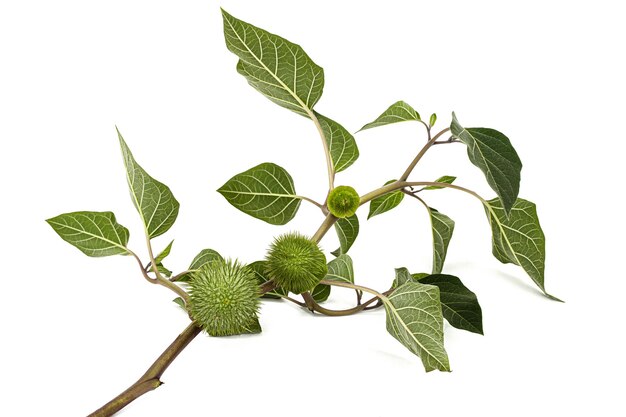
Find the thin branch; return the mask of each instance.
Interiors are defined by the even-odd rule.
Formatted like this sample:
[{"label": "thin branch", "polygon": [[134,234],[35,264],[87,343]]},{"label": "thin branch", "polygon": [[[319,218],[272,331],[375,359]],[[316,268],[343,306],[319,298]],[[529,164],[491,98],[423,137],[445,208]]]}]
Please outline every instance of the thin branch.
[{"label": "thin branch", "polygon": [[[328,316],[346,316],[356,314],[362,311],[367,310],[369,305],[376,301],[380,301],[379,297],[375,296],[363,303],[359,304],[353,308],[341,310],[328,309],[318,304],[312,297],[309,293],[302,293],[303,297],[307,300],[307,304],[302,303],[304,308],[308,308],[312,311]],[[391,290],[381,294],[385,296],[390,294]]]},{"label": "thin branch", "polygon": [[416,156],[407,168],[398,181],[406,181],[408,177],[411,173],[417,164],[428,150],[436,141],[440,137],[445,133],[451,129],[447,128],[444,129],[431,138],[430,135],[430,128],[426,129],[428,130],[429,140],[428,141]]},{"label": "thin branch", "polygon": [[324,206],[316,201],[310,198],[303,196],[298,195],[298,196],[295,197],[308,202],[311,203],[316,206],[324,212]]},{"label": "thin branch", "polygon": [[162,383],[160,379],[162,375],[169,366],[193,339],[201,332],[201,328],[192,322],[165,350],[150,367],[139,380],[113,399],[87,417],[110,417],[138,398],[142,395],[159,387]]},{"label": "thin branch", "polygon": [[187,270],[177,274],[170,278],[170,282],[175,282],[181,279],[183,276],[194,272],[198,270],[193,269],[195,270]]}]

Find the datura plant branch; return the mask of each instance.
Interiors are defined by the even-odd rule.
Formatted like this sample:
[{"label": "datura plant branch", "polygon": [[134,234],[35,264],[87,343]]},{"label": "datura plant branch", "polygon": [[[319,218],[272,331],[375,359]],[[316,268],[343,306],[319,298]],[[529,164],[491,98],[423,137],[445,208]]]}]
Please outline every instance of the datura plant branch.
[{"label": "datura plant branch", "polygon": [[[379,178],[381,186],[364,194],[357,192],[358,184],[335,184],[336,175],[352,166],[359,158],[358,142],[350,131],[334,119],[318,112],[316,107],[324,88],[324,72],[298,44],[239,19],[222,10],[225,44],[237,59],[236,70],[254,89],[278,106],[311,120],[319,133],[326,159],[328,190],[323,204],[296,193],[296,182],[286,169],[272,162],[262,162],[227,179],[217,190],[239,213],[265,222],[269,227],[286,225],[296,216],[303,200],[321,209],[324,219],[311,236],[295,230],[279,234],[271,242],[252,235],[266,255],[252,262],[237,261],[246,255],[232,253],[225,257],[214,248],[201,248],[177,274],[170,270],[168,257],[174,246],[174,239],[158,252],[153,250],[153,239],[169,232],[177,218],[180,205],[169,187],[151,176],[137,160],[116,126],[117,134],[132,202],[138,213],[138,226],[145,235],[149,259],[145,264],[128,246],[130,230],[119,223],[111,211],[74,211],[52,217],[46,221],[61,238],[87,256],[96,257],[131,255],[139,265],[142,275],[148,282],[166,287],[177,295],[174,301],[192,321],[136,382],[90,416],[111,416],[140,396],[161,386],[161,376],[182,350],[201,332],[213,338],[261,334],[260,304],[267,299],[286,300],[312,312],[328,316],[348,316],[384,306],[387,332],[421,361],[426,371],[451,371],[450,362],[444,346],[444,320],[457,329],[483,335],[482,310],[477,297],[458,277],[444,272],[455,224],[451,218],[430,205],[430,194],[446,188],[464,192],[478,199],[484,207],[491,236],[492,253],[500,262],[517,265],[548,298],[560,301],[545,290],[545,240],[535,204],[519,197],[522,163],[509,138],[498,130],[481,127],[464,127],[452,112],[449,124],[433,135],[433,128],[438,120],[436,113],[425,119],[408,103],[400,101],[391,104],[377,117],[362,126],[356,133],[396,123],[420,123],[426,127],[427,141],[398,179]],[[432,234],[432,261],[413,272],[405,267],[390,265],[390,273],[380,284],[384,292],[357,284],[359,267],[349,255],[364,224],[363,207],[369,204],[368,221],[399,206],[407,194],[424,205]],[[495,196],[488,200],[467,188],[455,184],[456,176],[447,175],[419,180],[408,180],[415,168],[433,145],[459,142],[467,147],[467,162],[481,171]],[[323,305],[336,291],[339,287],[356,291],[356,306],[335,311]],[[335,230],[339,247],[332,251],[325,251],[319,244],[331,229]],[[371,262],[388,262],[379,256],[368,256]],[[211,230],[202,232],[219,243]],[[368,172],[373,176],[378,175],[375,165]],[[372,296],[362,303],[364,292]],[[462,253],[451,253],[449,257],[460,257]],[[390,230],[389,234],[411,232]],[[440,140],[447,133],[450,139]]]}]

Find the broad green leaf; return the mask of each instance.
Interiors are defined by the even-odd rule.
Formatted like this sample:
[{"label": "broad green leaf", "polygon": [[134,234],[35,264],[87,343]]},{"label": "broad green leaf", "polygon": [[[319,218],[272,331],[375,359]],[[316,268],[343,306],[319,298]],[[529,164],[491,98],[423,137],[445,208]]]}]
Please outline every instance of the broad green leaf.
[{"label": "broad green leaf", "polygon": [[535,204],[529,201],[518,198],[512,208],[507,218],[502,202],[498,199],[489,200],[484,203],[487,215],[491,224],[493,240],[493,255],[503,263],[512,263],[522,267],[539,288],[549,297],[557,299],[547,293],[544,286],[545,248],[545,237],[540,225]]},{"label": "broad green leaf", "polygon": [[191,263],[188,269],[191,270],[196,270],[198,269],[207,263],[217,260],[223,260],[223,258],[217,251],[210,249],[204,249],[198,253]]},{"label": "broad green leaf", "polygon": [[442,271],[446,256],[449,243],[453,233],[455,222],[447,216],[437,211],[436,209],[429,207],[428,209],[430,216],[433,235],[433,274],[438,274]]},{"label": "broad green leaf", "polygon": [[386,110],[375,120],[363,126],[359,131],[390,124],[407,121],[421,121],[420,114],[409,105],[403,101],[399,101],[391,105],[387,110]]},{"label": "broad green leaf", "polygon": [[312,290],[311,294],[314,300],[318,303],[324,302],[328,299],[331,292],[331,286],[323,284],[319,284]]},{"label": "broad green leaf", "polygon": [[483,335],[482,315],[482,311],[475,294],[466,287],[463,284],[459,278],[451,275],[437,274],[419,278],[419,283],[437,286],[440,292],[440,299],[443,317],[454,327],[460,329]]},{"label": "broad green leaf", "polygon": [[177,217],[179,209],[179,204],[168,187],[150,176],[146,172],[136,161],[118,129],[118,135],[125,165],[127,174],[127,179],[133,202],[141,217],[148,237],[153,238],[163,234],[172,226]]},{"label": "broad green leaf", "polygon": [[315,113],[319,122],[328,146],[335,172],[343,171],[355,162],[359,156],[359,151],[354,137],[342,126],[338,123],[318,113]]},{"label": "broad green leaf", "polygon": [[489,184],[499,197],[507,214],[513,206],[519,193],[520,173],[522,168],[522,164],[509,139],[503,134],[493,129],[483,128],[463,128],[459,123],[454,113],[450,129],[454,136],[467,145],[469,158],[471,162],[483,171]]},{"label": "broad green leaf", "polygon": [[406,283],[407,282],[412,282],[413,278],[407,268],[403,267],[399,268],[395,268],[395,278],[392,285],[392,288],[396,288]]},{"label": "broad green leaf", "polygon": [[334,226],[338,236],[340,244],[340,247],[331,253],[336,257],[343,254],[346,254],[356,239],[359,232],[359,223],[357,215],[355,215],[345,218],[338,219]]},{"label": "broad green leaf", "polygon": [[[340,255],[335,259],[328,263],[328,272],[324,279],[331,281],[337,281],[350,283],[354,283],[354,273],[352,260],[349,256],[344,254],[345,255]],[[323,284],[320,284],[313,289],[312,296],[316,302],[322,302],[327,300],[331,292],[331,286]]]},{"label": "broad green leaf", "polygon": [[[402,201],[404,197],[403,191],[397,190],[399,191],[394,191],[375,198],[371,200],[368,218],[369,219],[374,216],[381,214],[394,208],[399,205]],[[387,182],[384,184],[387,185],[395,181],[396,180],[391,180]]]},{"label": "broad green leaf", "polygon": [[322,95],[324,83],[324,76],[323,69],[314,63],[299,45],[236,18],[222,10],[224,29],[224,34],[227,48],[240,59],[237,65],[237,71],[246,78],[251,86],[275,103],[306,117],[312,118],[311,110]]},{"label": "broad green leaf", "polygon": [[[452,184],[456,178],[455,176],[443,176],[434,181],[440,183]],[[432,190],[446,188],[442,186],[428,186],[423,188],[425,190]]]},{"label": "broad green leaf", "polygon": [[350,283],[354,283],[354,276],[353,263],[351,258],[347,255],[341,255],[328,263],[328,272],[324,279],[331,281],[340,281]]},{"label": "broad green leaf", "polygon": [[111,212],[93,212],[83,211],[81,212],[66,213],[46,220],[49,225],[55,230],[62,239],[74,246],[88,256],[95,257],[99,257],[129,253],[126,247],[129,237],[129,230],[116,222],[115,215]]},{"label": "broad green leaf", "polygon": [[246,171],[236,175],[224,184],[218,191],[237,209],[256,218],[275,225],[283,225],[289,222],[295,215],[301,202],[300,197],[296,195],[292,178],[286,170],[274,163],[263,163]]},{"label": "broad green leaf", "polygon": [[395,289],[391,295],[382,299],[384,304],[387,315],[386,323],[388,332],[399,341],[413,353],[420,357],[427,372],[437,369],[441,371],[450,371],[449,360],[443,344],[443,324],[442,309],[439,299],[439,289],[435,286],[423,284],[419,282],[406,282]]},{"label": "broad green leaf", "polygon": [[427,273],[414,273],[412,274],[411,275],[412,279],[418,281],[426,277],[431,275]]},{"label": "broad green leaf", "polygon": [[[258,282],[260,286],[261,285],[269,280],[266,274],[267,266],[266,268],[267,262],[265,261],[255,261],[247,266],[254,272]],[[272,299],[280,299],[284,296],[288,296],[288,292],[281,288],[277,288],[274,290],[266,293],[261,297]]]},{"label": "broad green leaf", "polygon": [[[188,269],[190,271],[194,271],[199,269],[207,263],[217,260],[223,260],[223,257],[219,253],[214,250],[210,249],[204,249],[194,258],[190,265]],[[191,279],[191,274],[187,273],[179,277],[178,281],[183,282],[187,282]]]},{"label": "broad green leaf", "polygon": [[173,240],[155,257],[155,261],[157,264],[163,261],[170,254],[174,240]]}]

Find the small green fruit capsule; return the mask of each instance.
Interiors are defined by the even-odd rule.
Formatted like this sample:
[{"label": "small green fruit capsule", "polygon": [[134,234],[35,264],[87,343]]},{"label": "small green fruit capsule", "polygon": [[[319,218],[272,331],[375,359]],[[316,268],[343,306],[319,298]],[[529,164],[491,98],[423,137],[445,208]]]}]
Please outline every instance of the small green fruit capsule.
[{"label": "small green fruit capsule", "polygon": [[211,336],[225,336],[248,333],[256,323],[260,294],[257,280],[252,270],[236,261],[217,260],[203,265],[198,271],[194,272],[190,284],[190,302],[189,311],[194,320]]},{"label": "small green fruit capsule", "polygon": [[290,232],[276,238],[270,247],[266,258],[267,264],[267,274],[278,286],[290,292],[298,294],[312,290],[327,274],[326,258],[317,243],[297,232]]},{"label": "small green fruit capsule", "polygon": [[327,203],[329,211],[336,217],[341,218],[349,217],[355,214],[360,204],[360,198],[355,189],[349,186],[338,186],[331,191]]}]

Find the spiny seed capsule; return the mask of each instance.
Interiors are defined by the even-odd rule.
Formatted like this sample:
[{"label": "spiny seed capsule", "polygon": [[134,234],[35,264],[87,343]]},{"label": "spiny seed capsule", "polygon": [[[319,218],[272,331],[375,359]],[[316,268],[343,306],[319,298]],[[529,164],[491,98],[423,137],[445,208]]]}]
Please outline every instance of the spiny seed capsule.
[{"label": "spiny seed capsule", "polygon": [[194,273],[190,282],[190,302],[189,311],[194,320],[211,336],[226,336],[247,333],[256,325],[260,294],[257,280],[252,270],[236,261],[215,260],[204,265]]},{"label": "spiny seed capsule", "polygon": [[360,204],[360,198],[355,189],[349,186],[338,186],[332,190],[328,198],[328,202],[327,203],[329,211],[336,217],[341,218],[349,217],[354,215]]},{"label": "spiny seed capsule", "polygon": [[290,232],[276,238],[270,247],[266,258],[267,262],[267,274],[278,286],[290,292],[298,294],[312,290],[327,274],[326,258],[317,243],[297,232]]}]

